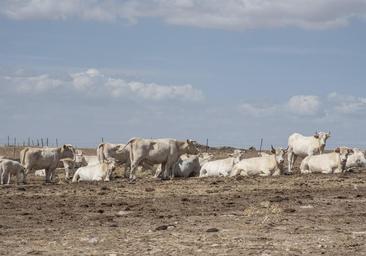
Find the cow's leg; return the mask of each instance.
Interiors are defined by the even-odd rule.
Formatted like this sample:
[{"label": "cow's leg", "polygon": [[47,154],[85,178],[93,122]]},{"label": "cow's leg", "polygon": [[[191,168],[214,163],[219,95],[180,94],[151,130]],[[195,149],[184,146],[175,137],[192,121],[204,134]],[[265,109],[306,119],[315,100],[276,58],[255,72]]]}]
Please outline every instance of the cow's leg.
[{"label": "cow's leg", "polygon": [[292,171],[292,163],[294,154],[293,154],[292,150],[289,149],[288,154],[288,173],[291,173]]},{"label": "cow's leg", "polygon": [[3,185],[4,184],[3,179],[4,181],[4,172],[1,166],[0,169],[0,184]]},{"label": "cow's leg", "polygon": [[2,180],[2,184],[7,185],[10,183],[10,177],[11,171],[7,170],[3,170],[1,179]]},{"label": "cow's leg", "polygon": [[162,163],[161,166],[161,170],[159,174],[158,173],[158,177],[159,177],[164,180],[167,179],[168,179],[169,175],[167,170],[167,166],[166,168],[167,164],[166,163]]},{"label": "cow's leg", "polygon": [[143,159],[134,159],[131,163],[130,178],[129,176],[130,181],[134,181],[136,180],[136,176],[135,173],[139,165],[142,160]]},{"label": "cow's leg", "polygon": [[161,164],[157,169],[155,173],[154,178],[161,178],[162,172],[163,174],[163,168]]},{"label": "cow's leg", "polygon": [[51,177],[52,173],[50,169],[48,168],[46,168],[45,171],[45,181],[46,183],[50,183],[51,181]]}]

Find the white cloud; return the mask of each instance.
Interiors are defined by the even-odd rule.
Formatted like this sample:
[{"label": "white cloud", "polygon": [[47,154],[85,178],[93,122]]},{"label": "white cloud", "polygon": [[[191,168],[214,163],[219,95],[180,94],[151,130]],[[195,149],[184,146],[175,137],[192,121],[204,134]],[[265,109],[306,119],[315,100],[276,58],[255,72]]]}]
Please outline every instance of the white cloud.
[{"label": "white cloud", "polygon": [[321,105],[318,96],[308,95],[298,95],[290,98],[287,105],[289,110],[290,111],[296,114],[305,115],[313,115],[318,113]]},{"label": "white cloud", "polygon": [[321,29],[344,26],[348,24],[353,18],[364,18],[366,14],[366,0],[360,0],[271,0],[151,0],[128,0],[124,1],[114,0],[107,1],[89,0],[65,0],[61,1],[51,0],[38,0],[18,1],[8,0],[0,2],[0,14],[12,19],[53,19],[60,20],[74,18],[78,18],[86,20],[109,21],[124,19],[133,23],[144,17],[157,17],[170,24],[209,28],[242,29],[277,27],[298,27],[308,29]]},{"label": "white cloud", "polygon": [[126,81],[121,78],[115,78],[104,75],[103,73],[96,69],[87,69],[86,71],[69,74],[68,78],[60,79],[51,78],[50,75],[30,76],[20,76],[15,74],[11,76],[7,76],[3,77],[5,83],[16,88],[17,92],[27,93],[31,93],[35,92],[40,93],[52,90],[57,88],[61,88],[65,90],[71,90],[71,93],[77,92],[79,95],[87,97],[90,96],[96,97],[133,98],[138,98],[157,101],[169,100],[192,101],[200,101],[204,99],[202,91],[195,88],[191,84],[181,85],[162,85],[155,83],[146,83],[139,81]]},{"label": "white cloud", "polygon": [[21,93],[40,93],[57,88],[63,84],[63,81],[56,79],[50,78],[48,75],[44,74],[43,75],[35,76],[24,77],[20,76],[13,77],[9,76],[5,76],[4,78],[5,82],[16,88],[17,91]]},{"label": "white cloud", "polygon": [[358,97],[346,95],[342,95],[334,92],[328,95],[328,99],[332,104],[334,107],[334,109],[337,113],[342,114],[348,114],[365,113],[366,109],[366,98],[364,97]]},{"label": "white cloud", "polygon": [[278,114],[289,114],[299,116],[309,116],[314,115],[319,113],[321,109],[320,101],[318,96],[306,95],[295,95],[290,98],[287,102],[269,105],[259,104],[243,103],[239,105],[239,111],[244,114],[253,116],[260,117]]}]

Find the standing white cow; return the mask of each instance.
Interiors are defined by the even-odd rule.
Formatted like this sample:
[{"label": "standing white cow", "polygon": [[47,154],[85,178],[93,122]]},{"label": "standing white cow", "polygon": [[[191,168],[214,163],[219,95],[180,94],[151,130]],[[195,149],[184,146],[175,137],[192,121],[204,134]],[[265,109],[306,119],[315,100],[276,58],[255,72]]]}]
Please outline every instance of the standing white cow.
[{"label": "standing white cow", "polygon": [[365,152],[359,149],[355,148],[353,150],[353,154],[352,154],[347,158],[346,169],[347,170],[349,170],[353,168],[361,167],[365,167],[366,165],[366,163]]},{"label": "standing white cow", "polygon": [[281,149],[282,148],[275,149],[271,146],[271,154],[266,154],[262,156],[245,159],[242,160],[236,164],[234,166],[230,175],[231,176],[235,176],[239,175],[246,176],[256,175],[263,176],[276,176],[281,174],[283,167],[285,156],[287,150]]},{"label": "standing white cow", "polygon": [[295,133],[290,136],[288,140],[288,173],[292,173],[292,169],[295,162],[298,156],[304,157],[323,153],[325,148],[327,139],[330,138],[330,132],[327,133],[323,132],[317,132],[312,136],[304,136],[298,133]]},{"label": "standing white cow", "polygon": [[66,144],[62,146],[57,148],[27,148],[23,149],[20,153],[21,164],[25,167],[27,175],[30,170],[36,171],[35,170],[45,169],[45,179],[46,183],[51,182],[55,171],[61,159],[69,158],[70,159],[74,159],[74,153],[75,151],[72,145]]},{"label": "standing white cow", "polygon": [[87,181],[109,181],[112,174],[116,167],[115,162],[116,161],[103,161],[105,162],[94,164],[96,165],[89,165],[82,167],[78,168],[73,177],[72,182]]},{"label": "standing white cow", "polygon": [[336,148],[334,152],[320,155],[314,155],[306,157],[302,162],[300,168],[302,174],[318,172],[319,173],[329,174],[332,173],[340,173],[345,171],[347,160],[349,155],[353,153],[353,150],[345,147],[339,147],[341,148]]},{"label": "standing white cow", "polygon": [[1,159],[0,162],[0,184],[10,184],[10,180],[11,176],[17,176],[17,183],[21,182],[25,183],[25,169],[19,162],[7,159]]},{"label": "standing white cow", "polygon": [[[172,169],[179,158],[183,154],[198,154],[198,150],[194,144],[192,140],[180,141],[173,139],[151,139],[133,138],[127,143],[126,147],[130,144],[130,157],[131,163],[130,180],[132,181],[136,179],[135,172],[137,168],[141,163],[146,162],[153,164],[161,164],[161,172],[164,172],[163,177],[164,179],[169,177],[174,179],[174,173]],[[116,152],[120,153],[120,150]],[[156,175],[160,177],[160,174]]]}]

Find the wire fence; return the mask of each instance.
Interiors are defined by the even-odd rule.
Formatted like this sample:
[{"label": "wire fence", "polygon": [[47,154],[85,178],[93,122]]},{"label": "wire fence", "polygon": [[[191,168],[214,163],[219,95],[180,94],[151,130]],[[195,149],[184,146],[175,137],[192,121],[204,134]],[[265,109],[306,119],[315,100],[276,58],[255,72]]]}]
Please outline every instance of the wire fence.
[{"label": "wire fence", "polygon": [[[7,147],[58,147],[64,144],[71,144],[76,148],[96,148],[99,144],[104,142],[113,143],[126,143],[129,139],[124,138],[106,137],[100,137],[92,140],[80,138],[62,139],[51,137],[32,137],[10,136],[0,137],[0,146]],[[272,141],[276,142],[279,138],[245,138],[235,141],[228,141],[226,142],[224,138],[202,138],[197,142],[200,144],[207,147],[214,147],[218,148],[223,147],[230,147],[243,149],[254,148],[258,150],[264,149],[269,149],[272,145]],[[366,149],[366,144],[361,141],[329,140],[327,143],[327,148],[335,148],[339,146],[346,146],[354,148]],[[281,138],[281,143],[273,143],[275,147],[281,146],[282,147],[287,147],[287,140]]]}]

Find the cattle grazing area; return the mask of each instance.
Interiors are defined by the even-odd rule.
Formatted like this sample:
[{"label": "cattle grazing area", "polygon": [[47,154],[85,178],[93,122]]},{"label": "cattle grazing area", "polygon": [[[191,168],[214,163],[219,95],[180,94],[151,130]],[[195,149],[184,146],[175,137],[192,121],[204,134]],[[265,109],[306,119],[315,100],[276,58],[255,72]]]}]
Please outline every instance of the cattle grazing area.
[{"label": "cattle grazing area", "polygon": [[[150,172],[137,172],[137,181],[130,184],[123,174],[122,168],[118,167],[111,182],[84,182],[74,183],[64,179],[64,171],[58,169],[54,183],[46,184],[44,178],[29,174],[27,184],[16,185],[15,179],[10,185],[0,186],[0,255],[323,255],[366,255],[366,172],[360,168],[350,172],[335,174],[300,174],[300,158],[294,163],[292,175],[286,175],[263,177],[256,176],[212,177],[164,180],[154,179]],[[229,152],[217,150],[210,153],[215,154],[215,159],[227,157]],[[248,150],[243,157],[251,157],[258,154]]]}]

